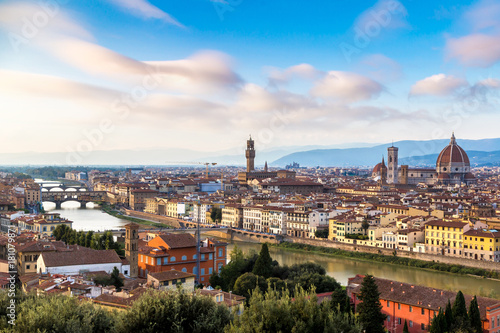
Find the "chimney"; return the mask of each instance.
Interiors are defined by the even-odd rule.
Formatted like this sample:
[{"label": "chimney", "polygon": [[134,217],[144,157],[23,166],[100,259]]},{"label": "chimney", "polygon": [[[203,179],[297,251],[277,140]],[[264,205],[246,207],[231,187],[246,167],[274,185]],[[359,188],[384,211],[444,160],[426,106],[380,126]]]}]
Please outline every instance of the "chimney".
[{"label": "chimney", "polygon": [[441,292],[441,296],[443,296],[444,292],[442,290]]}]

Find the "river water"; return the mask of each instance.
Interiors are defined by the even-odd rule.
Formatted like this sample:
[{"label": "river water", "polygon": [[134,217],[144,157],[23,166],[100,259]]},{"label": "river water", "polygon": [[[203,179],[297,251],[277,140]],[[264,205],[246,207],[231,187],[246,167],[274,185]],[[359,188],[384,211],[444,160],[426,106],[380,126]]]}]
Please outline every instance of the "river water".
[{"label": "river water", "polygon": [[[500,298],[500,281],[426,270],[383,263],[358,260],[350,258],[336,257],[294,251],[273,247],[269,247],[271,257],[282,265],[290,265],[308,262],[315,262],[324,267],[328,275],[332,276],[343,285],[347,284],[347,279],[357,274],[369,274],[382,278],[441,289],[445,289],[457,291],[461,289],[463,293],[498,298]],[[90,230],[99,231],[111,229],[119,229],[129,222],[123,219],[116,218],[101,211],[98,207],[88,204],[86,209],[80,209],[78,202],[67,202],[62,205],[62,209],[56,210],[53,203],[44,203],[44,208],[49,211],[56,212],[73,221],[73,228],[77,230]],[[253,251],[260,252],[261,244],[238,242],[237,245],[246,253]],[[232,250],[235,244],[229,244],[228,253]]]}]

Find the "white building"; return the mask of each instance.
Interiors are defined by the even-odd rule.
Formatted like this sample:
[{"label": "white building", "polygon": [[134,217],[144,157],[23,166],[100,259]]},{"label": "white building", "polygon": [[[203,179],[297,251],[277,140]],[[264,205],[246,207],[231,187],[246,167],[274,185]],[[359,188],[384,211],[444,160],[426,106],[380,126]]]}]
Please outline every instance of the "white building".
[{"label": "white building", "polygon": [[83,272],[102,271],[109,273],[113,271],[114,267],[117,267],[120,272],[125,275],[129,275],[130,268],[130,264],[124,264],[120,258],[114,250],[94,250],[87,248],[79,247],[78,250],[61,252],[43,252],[39,257],[37,261],[38,272],[41,273],[62,274],[69,275],[76,275]]}]

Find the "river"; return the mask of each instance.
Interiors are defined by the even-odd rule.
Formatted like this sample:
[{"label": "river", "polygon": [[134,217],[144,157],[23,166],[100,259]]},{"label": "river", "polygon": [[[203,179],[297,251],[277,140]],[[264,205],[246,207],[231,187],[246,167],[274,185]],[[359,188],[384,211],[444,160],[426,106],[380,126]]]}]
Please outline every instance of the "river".
[{"label": "river", "polygon": [[[382,278],[441,289],[460,290],[464,293],[490,297],[500,298],[500,281],[486,279],[435,271],[426,270],[410,267],[405,267],[384,263],[364,261],[351,258],[336,257],[293,251],[286,249],[271,247],[269,249],[271,257],[282,265],[290,265],[311,262],[317,263],[324,267],[328,275],[332,276],[343,285],[347,284],[347,279],[357,274],[370,274]],[[80,209],[77,202],[67,202],[62,205],[62,209],[56,210],[53,203],[44,203],[44,208],[49,211],[56,212],[73,221],[73,228],[77,230],[102,230],[122,228],[129,221],[111,216],[90,204],[84,209]],[[253,251],[260,252],[261,244],[238,242],[237,245],[246,253]],[[228,245],[229,254],[235,244]]]}]

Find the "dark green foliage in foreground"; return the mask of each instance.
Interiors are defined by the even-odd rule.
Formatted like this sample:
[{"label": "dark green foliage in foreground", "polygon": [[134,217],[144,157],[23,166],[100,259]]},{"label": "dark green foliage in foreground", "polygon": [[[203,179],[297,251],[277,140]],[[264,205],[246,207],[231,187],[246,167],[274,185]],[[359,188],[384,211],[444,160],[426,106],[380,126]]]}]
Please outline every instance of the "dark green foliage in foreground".
[{"label": "dark green foliage in foreground", "polygon": [[271,276],[273,268],[273,264],[271,256],[270,256],[267,243],[264,243],[261,248],[261,250],[253,268],[252,272],[257,275],[261,276],[265,278],[269,278]]},{"label": "dark green foliage in foreground", "polygon": [[356,258],[370,261],[390,263],[405,266],[423,268],[454,273],[475,275],[490,278],[500,278],[500,272],[492,271],[484,269],[461,266],[462,265],[451,265],[414,259],[370,253],[347,251],[333,248],[329,248],[304,244],[285,242],[274,246],[305,251],[308,251],[337,256]]},{"label": "dark green foliage in foreground", "polygon": [[194,333],[198,332],[209,333],[218,333],[223,331],[225,326],[229,324],[231,317],[230,312],[226,306],[216,304],[211,298],[202,296],[193,297],[187,293],[150,291],[133,304],[132,308],[121,315],[117,328],[117,332],[133,332],[137,333],[142,332],[155,332],[166,331],[174,333]]},{"label": "dark green foliage in foreground", "polygon": [[306,292],[300,288],[294,291],[295,295],[293,299],[287,290],[281,295],[277,291],[270,289],[264,294],[257,289],[253,292],[249,301],[249,305],[245,310],[241,316],[235,318],[231,325],[225,328],[226,333],[246,332],[301,332],[306,333],[327,332],[338,333],[342,332],[347,333],[358,333],[362,332],[361,326],[357,317],[351,313],[344,313],[334,308],[328,300],[318,305],[318,300],[315,294],[311,292]]},{"label": "dark green foliage in foreground", "polygon": [[[0,327],[5,332],[18,332],[22,333],[29,332],[73,332],[77,333],[108,332],[113,332],[115,325],[116,316],[112,313],[102,308],[95,306],[88,301],[81,302],[76,298],[65,296],[42,296],[30,295],[18,297],[16,304],[16,317],[15,326],[8,325],[7,318],[2,314],[0,317]],[[0,302],[3,310],[3,305],[10,300],[6,292],[0,292]]]},{"label": "dark green foliage in foreground", "polygon": [[380,294],[374,278],[370,275],[366,275],[363,280],[359,296],[361,303],[358,304],[356,310],[359,314],[359,318],[363,327],[367,333],[384,333],[384,321],[386,317],[382,312],[382,306],[380,302]]}]

